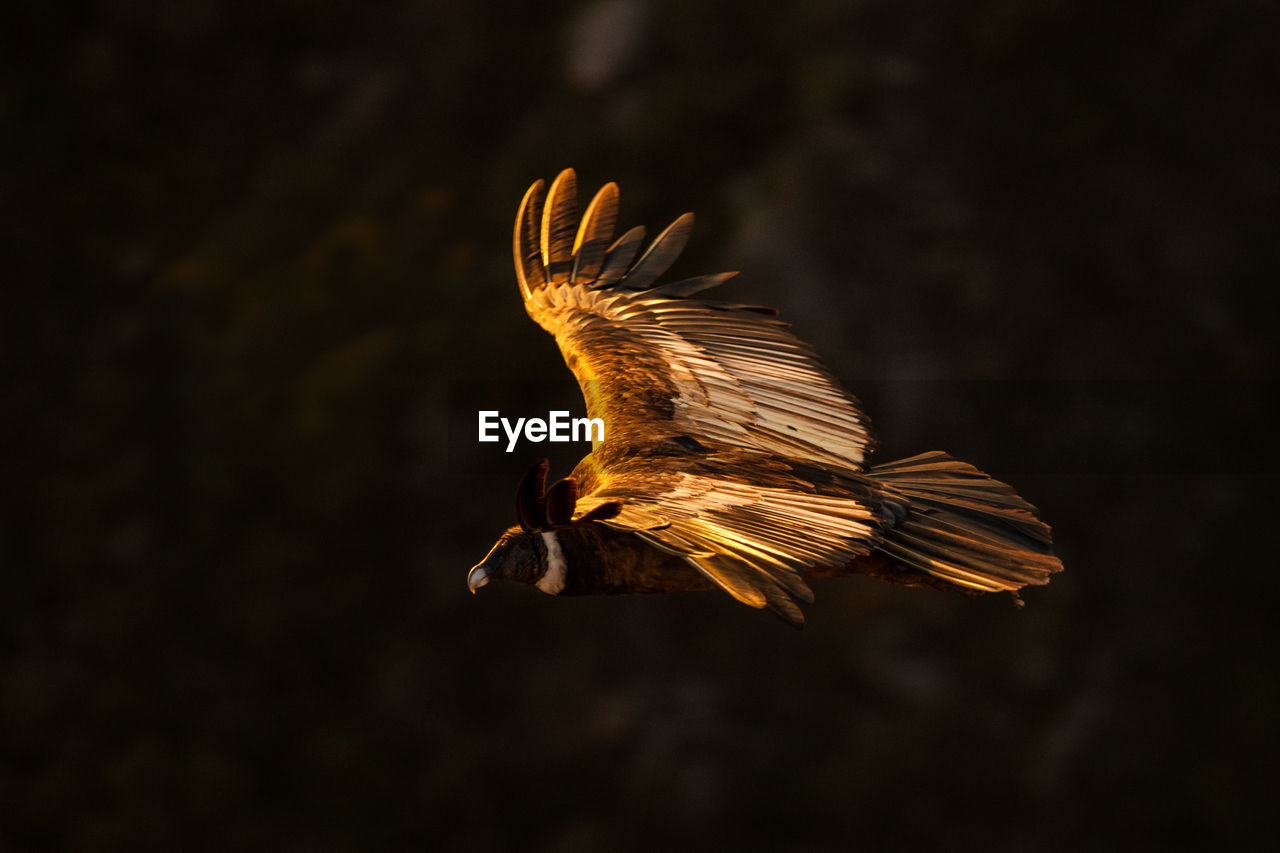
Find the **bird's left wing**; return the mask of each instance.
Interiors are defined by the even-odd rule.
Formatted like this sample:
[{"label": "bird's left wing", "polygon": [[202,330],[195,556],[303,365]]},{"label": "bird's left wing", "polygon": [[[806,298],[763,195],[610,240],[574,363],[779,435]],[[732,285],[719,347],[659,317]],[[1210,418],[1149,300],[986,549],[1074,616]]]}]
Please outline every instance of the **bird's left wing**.
[{"label": "bird's left wing", "polygon": [[682,470],[655,468],[643,455],[622,460],[610,467],[600,488],[578,503],[578,511],[584,515],[600,505],[618,503],[621,509],[604,524],[633,534],[657,548],[676,555],[741,602],[757,608],[767,608],[794,626],[804,622],[799,605],[812,603],[813,595],[804,577],[812,568],[842,565],[868,553],[879,538],[885,514],[892,511],[864,476],[780,458],[730,450],[698,459]]}]

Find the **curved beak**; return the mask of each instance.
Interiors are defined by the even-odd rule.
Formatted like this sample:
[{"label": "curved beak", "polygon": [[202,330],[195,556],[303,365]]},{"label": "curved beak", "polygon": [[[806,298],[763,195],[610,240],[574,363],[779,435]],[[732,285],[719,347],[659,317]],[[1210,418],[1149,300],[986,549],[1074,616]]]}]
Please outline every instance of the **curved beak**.
[{"label": "curved beak", "polygon": [[486,585],[490,580],[488,571],[483,562],[472,568],[469,573],[467,583],[472,594],[475,594],[476,590]]}]

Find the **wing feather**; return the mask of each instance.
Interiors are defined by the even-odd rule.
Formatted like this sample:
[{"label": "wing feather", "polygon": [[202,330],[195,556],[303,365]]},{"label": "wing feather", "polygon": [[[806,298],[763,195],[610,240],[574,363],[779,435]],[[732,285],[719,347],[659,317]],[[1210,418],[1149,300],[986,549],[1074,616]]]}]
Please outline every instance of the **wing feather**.
[{"label": "wing feather", "polygon": [[594,281],[600,273],[616,223],[618,204],[618,189],[616,183],[609,183],[602,188],[592,200],[584,214],[573,247],[573,266],[570,283]]},{"label": "wing feather", "polygon": [[548,282],[553,285],[567,283],[571,275],[575,235],[578,229],[576,176],[572,170],[565,170],[558,175],[548,191],[540,231],[541,252]]},{"label": "wing feather", "polygon": [[[658,481],[644,471],[642,463],[631,462],[610,475],[609,483],[588,501],[620,500],[621,510],[607,525],[631,532],[660,549],[683,556],[688,563],[741,602],[757,607],[766,607],[794,623],[798,621],[794,605],[812,603],[812,592],[804,578],[807,571],[819,566],[842,565],[866,553],[878,540],[879,517],[855,478],[849,481],[845,494],[805,494],[781,479],[775,487],[730,481],[719,472],[698,466]],[[748,460],[738,457],[731,463],[741,471]]]},{"label": "wing feather", "polygon": [[544,181],[539,179],[529,189],[523,198],[517,214],[513,239],[513,247],[516,272],[522,294],[527,302],[535,292],[544,287],[546,283],[540,248],[540,217],[544,196]]},{"label": "wing feather", "polygon": [[738,274],[737,271],[705,275],[660,285],[650,288],[650,294],[670,298],[686,298],[721,284]]},{"label": "wing feather", "polygon": [[619,289],[630,292],[644,291],[656,282],[658,278],[666,272],[685,247],[691,235],[694,222],[693,213],[685,213],[678,218],[654,239],[651,245],[628,272],[626,278],[617,285]]},{"label": "wing feather", "polygon": [[607,251],[604,264],[595,283],[588,286],[597,289],[612,286],[622,279],[631,265],[646,235],[646,229],[642,226],[635,226],[623,234]]}]

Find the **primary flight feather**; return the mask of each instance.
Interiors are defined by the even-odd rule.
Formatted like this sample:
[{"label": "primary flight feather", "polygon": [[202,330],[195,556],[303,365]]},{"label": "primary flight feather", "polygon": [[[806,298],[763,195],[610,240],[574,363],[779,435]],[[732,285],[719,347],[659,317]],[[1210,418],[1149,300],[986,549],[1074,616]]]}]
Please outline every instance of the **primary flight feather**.
[{"label": "primary flight feather", "polygon": [[547,489],[545,460],[527,475],[517,491],[517,526],[508,529],[467,579],[472,592],[494,579],[529,583],[550,594],[618,594],[720,588],[745,604],[770,610],[794,626],[804,623],[800,606],[814,601],[809,579],[862,573],[895,584],[935,586],[973,592],[1010,591],[1045,582],[1062,566],[1052,553],[1049,529],[1012,488],[938,451],[873,468],[866,462],[876,443],[861,407],[771,309],[703,299],[699,294],[736,274],[722,273],[663,284],[657,283],[690,239],[694,216],[683,214],[640,254],[645,229],[633,228],[614,241],[619,195],[615,184],[604,185],[579,217],[575,173],[566,169],[546,189],[541,179],[528,190],[517,212],[513,252],[520,291],[530,317],[554,336],[584,395],[589,417],[604,421],[604,437],[570,474]]}]

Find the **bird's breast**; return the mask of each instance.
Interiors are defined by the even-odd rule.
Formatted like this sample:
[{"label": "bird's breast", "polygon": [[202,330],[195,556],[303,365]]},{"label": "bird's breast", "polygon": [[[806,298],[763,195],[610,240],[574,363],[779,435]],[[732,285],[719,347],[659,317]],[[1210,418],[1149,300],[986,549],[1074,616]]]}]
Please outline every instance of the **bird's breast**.
[{"label": "bird's breast", "polygon": [[714,584],[695,568],[678,556],[661,551],[628,532],[616,531],[602,524],[591,524],[560,532],[561,546],[567,566],[567,578],[561,595],[615,595],[665,593],[714,589]]}]

